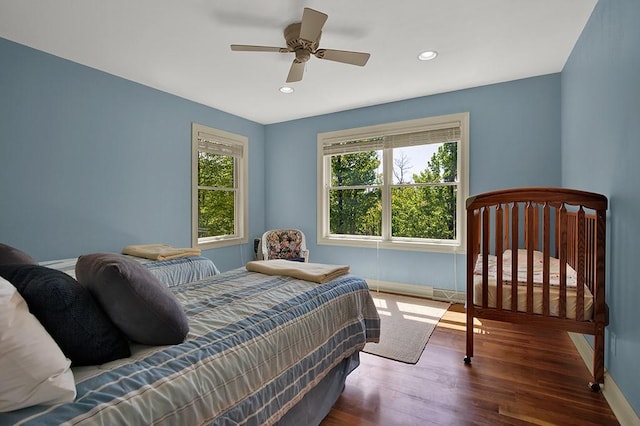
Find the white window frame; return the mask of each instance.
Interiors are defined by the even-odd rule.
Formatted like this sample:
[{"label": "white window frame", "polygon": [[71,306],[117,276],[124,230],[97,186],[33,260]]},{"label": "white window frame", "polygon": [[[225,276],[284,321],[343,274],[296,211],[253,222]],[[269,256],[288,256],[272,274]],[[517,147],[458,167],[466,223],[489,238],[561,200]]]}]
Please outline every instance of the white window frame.
[{"label": "white window frame", "polygon": [[[192,158],[191,169],[192,177],[191,181],[192,193],[192,216],[191,220],[192,226],[192,247],[202,249],[208,249],[241,244],[246,244],[248,240],[248,137],[223,131],[196,123],[192,123]],[[216,144],[222,149],[233,153],[236,158],[234,170],[235,194],[234,219],[235,229],[234,234],[199,238],[198,233],[198,201],[198,154],[200,150],[200,143],[203,139],[210,143]]]},{"label": "white window frame", "polygon": [[[337,131],[321,133],[317,135],[317,241],[318,245],[327,245],[438,252],[457,253],[464,253],[466,249],[466,202],[469,190],[469,112],[446,115]],[[338,142],[420,132],[455,127],[460,127],[460,139],[458,143],[457,170],[459,180],[456,207],[456,240],[391,239],[390,222],[391,213],[390,192],[391,183],[386,180],[383,186],[383,209],[388,209],[387,213],[383,215],[382,236],[368,236],[338,235],[329,233],[329,200],[331,157],[324,155],[324,147]],[[384,167],[388,169],[393,165],[388,153],[385,153]]]}]

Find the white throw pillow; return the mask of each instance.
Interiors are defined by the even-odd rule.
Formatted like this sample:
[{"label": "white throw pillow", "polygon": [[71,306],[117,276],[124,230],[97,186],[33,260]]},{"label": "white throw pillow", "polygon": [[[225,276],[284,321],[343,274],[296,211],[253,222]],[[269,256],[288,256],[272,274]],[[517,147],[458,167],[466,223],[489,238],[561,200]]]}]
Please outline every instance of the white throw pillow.
[{"label": "white throw pillow", "polygon": [[71,362],[66,357],[53,339],[35,317],[29,312],[27,304],[15,287],[0,276],[0,349],[0,413],[40,404],[55,404],[73,401],[76,395],[76,391],[73,373],[70,367]]}]

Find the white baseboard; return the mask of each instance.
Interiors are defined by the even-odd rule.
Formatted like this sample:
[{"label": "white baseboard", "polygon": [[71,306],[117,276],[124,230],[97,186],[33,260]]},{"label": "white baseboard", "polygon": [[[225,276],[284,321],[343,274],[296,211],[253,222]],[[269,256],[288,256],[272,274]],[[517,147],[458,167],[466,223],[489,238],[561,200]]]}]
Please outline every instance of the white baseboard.
[{"label": "white baseboard", "polygon": [[[602,391],[603,395],[609,404],[618,421],[623,426],[640,426],[640,418],[635,412],[633,408],[626,399],[624,395],[605,369],[605,382]],[[569,335],[571,339],[589,370],[593,375],[593,349],[586,339],[584,335],[570,332]]]},{"label": "white baseboard", "polygon": [[370,290],[387,292],[426,298],[454,303],[465,303],[466,297],[464,292],[458,292],[454,290],[448,290],[435,288],[428,286],[401,283],[365,278]]}]

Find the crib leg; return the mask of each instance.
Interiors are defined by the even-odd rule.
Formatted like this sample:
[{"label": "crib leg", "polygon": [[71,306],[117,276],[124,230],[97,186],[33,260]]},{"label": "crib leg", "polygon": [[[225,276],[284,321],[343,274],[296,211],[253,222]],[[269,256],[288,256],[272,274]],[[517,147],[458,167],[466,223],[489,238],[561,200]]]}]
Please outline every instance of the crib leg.
[{"label": "crib leg", "polygon": [[597,392],[601,388],[600,384],[604,382],[604,352],[605,348],[604,341],[604,332],[605,326],[601,323],[596,325],[596,331],[594,335],[593,371],[593,382],[588,383],[591,390]]},{"label": "crib leg", "polygon": [[466,354],[464,358],[464,365],[471,365],[471,358],[474,352],[474,344],[473,339],[474,341],[473,326],[473,318],[469,319],[469,316],[467,320],[466,343]]},{"label": "crib leg", "polygon": [[468,295],[468,299],[466,307],[467,312],[466,313],[466,355],[464,359],[464,365],[471,365],[471,358],[474,352],[474,341],[473,318],[474,318],[472,301]]}]

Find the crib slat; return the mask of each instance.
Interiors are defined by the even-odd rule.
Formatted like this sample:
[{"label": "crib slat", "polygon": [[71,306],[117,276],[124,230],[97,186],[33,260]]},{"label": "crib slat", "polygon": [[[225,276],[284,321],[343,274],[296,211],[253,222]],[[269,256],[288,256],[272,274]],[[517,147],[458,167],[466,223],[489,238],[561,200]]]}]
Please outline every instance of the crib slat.
[{"label": "crib slat", "polygon": [[495,239],[496,243],[497,267],[496,271],[497,277],[496,310],[503,310],[503,267],[502,269],[504,247],[503,244],[503,219],[504,221],[502,204],[499,203],[495,211],[495,224],[496,234]]},{"label": "crib slat", "polygon": [[503,231],[504,229],[503,236],[503,248],[506,249],[510,248],[510,239],[511,232],[510,223],[511,207],[509,203],[500,204],[504,209],[504,224]]},{"label": "crib slat", "polygon": [[549,316],[550,314],[550,260],[551,255],[550,250],[550,236],[551,232],[550,225],[550,207],[548,203],[545,203],[543,210],[543,307],[542,311],[544,316]]},{"label": "crib slat", "polygon": [[567,262],[571,267],[575,268],[577,265],[577,253],[576,249],[577,245],[577,234],[576,230],[577,226],[577,216],[575,212],[567,212],[567,240],[573,244],[566,243],[567,253]]},{"label": "crib slat", "polygon": [[560,255],[560,253],[559,255],[561,245],[560,244],[560,208],[556,205],[555,212],[555,224],[556,222],[554,237],[555,251],[555,255],[553,256],[559,259]]},{"label": "crib slat", "polygon": [[[585,282],[590,291],[593,293],[593,284],[596,278],[595,265],[595,251],[587,249],[585,254],[586,256],[586,277]],[[587,248],[594,247],[596,242],[595,237],[595,217],[585,215],[586,235],[585,243]]]},{"label": "crib slat", "polygon": [[515,312],[517,311],[518,299],[517,270],[518,259],[517,250],[519,242],[519,212],[518,203],[514,201],[512,209],[511,238],[512,259],[511,272],[511,311]]},{"label": "crib slat", "polygon": [[533,231],[534,245],[534,250],[539,250],[541,249],[540,245],[539,230],[539,223],[540,219],[539,210],[539,206],[537,203],[533,203],[534,211]]},{"label": "crib slat", "polygon": [[585,210],[581,207],[579,208],[577,221],[578,221],[577,249],[578,263],[576,270],[577,274],[576,287],[576,321],[584,321],[584,295],[585,273]]},{"label": "crib slat", "polygon": [[490,208],[485,206],[482,210],[482,271],[483,275],[482,284],[482,307],[486,308],[488,305],[488,273],[489,269],[488,260],[491,236],[490,233],[490,215],[489,217]]},{"label": "crib slat", "polygon": [[535,227],[535,214],[536,208],[530,201],[526,206],[526,229],[525,233],[528,237],[526,242],[527,256],[527,280],[526,305],[527,313],[532,314],[534,313],[533,304],[534,306],[533,293],[533,278],[534,274],[533,259],[533,253],[535,246],[536,238],[534,237]]},{"label": "crib slat", "polygon": [[567,226],[568,222],[567,215],[567,211],[565,205],[563,204],[560,209],[560,245],[559,266],[560,270],[559,301],[559,312],[558,316],[561,318],[566,318],[566,275],[567,253]]}]

